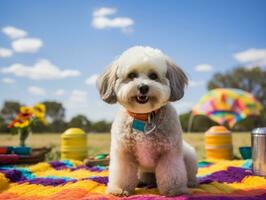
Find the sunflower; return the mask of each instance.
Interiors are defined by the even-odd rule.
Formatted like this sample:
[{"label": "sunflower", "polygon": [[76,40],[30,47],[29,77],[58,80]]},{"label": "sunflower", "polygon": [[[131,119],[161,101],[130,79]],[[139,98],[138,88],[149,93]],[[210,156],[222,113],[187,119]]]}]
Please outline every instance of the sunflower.
[{"label": "sunflower", "polygon": [[37,120],[44,124],[47,124],[48,123],[45,117],[45,114],[43,113],[37,113],[39,112],[35,113],[35,116]]},{"label": "sunflower", "polygon": [[45,105],[43,104],[39,103],[35,105],[33,109],[34,109],[34,112],[41,113],[45,113],[46,109]]},{"label": "sunflower", "polygon": [[30,121],[28,120],[16,120],[15,124],[14,122],[14,127],[17,128],[24,128],[29,126],[30,125]]},{"label": "sunflower", "polygon": [[32,117],[33,113],[33,108],[31,107],[23,106],[21,107],[20,108],[20,113],[15,117],[19,119],[27,120]]},{"label": "sunflower", "polygon": [[36,121],[38,121],[44,124],[47,124],[47,120],[45,118],[45,113],[46,109],[44,104],[39,104],[41,103],[37,104],[33,107],[25,106],[20,107],[20,111],[13,120],[9,123],[8,128],[15,128],[20,129],[31,126]]},{"label": "sunflower", "polygon": [[36,104],[33,109],[34,109],[34,115],[41,123],[46,124],[47,124],[47,122],[45,118],[45,114],[46,108],[44,104],[39,104],[41,103],[37,104]]}]

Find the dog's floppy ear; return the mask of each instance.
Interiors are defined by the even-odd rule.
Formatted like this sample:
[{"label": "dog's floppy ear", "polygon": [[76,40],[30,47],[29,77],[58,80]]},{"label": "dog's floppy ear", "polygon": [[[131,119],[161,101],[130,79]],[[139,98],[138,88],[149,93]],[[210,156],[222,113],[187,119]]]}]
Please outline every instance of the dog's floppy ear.
[{"label": "dog's floppy ear", "polygon": [[114,90],[115,84],[117,77],[116,73],[117,69],[118,66],[117,66],[116,62],[112,62],[114,63],[110,64],[103,74],[100,75],[97,80],[97,87],[98,89],[102,100],[110,104],[113,104],[117,102],[117,98]]},{"label": "dog's floppy ear", "polygon": [[169,60],[167,60],[167,73],[166,75],[170,83],[171,94],[170,95],[169,101],[176,101],[180,99],[184,96],[184,89],[185,87],[188,83],[188,79],[186,75],[181,68],[179,68],[176,64]]}]

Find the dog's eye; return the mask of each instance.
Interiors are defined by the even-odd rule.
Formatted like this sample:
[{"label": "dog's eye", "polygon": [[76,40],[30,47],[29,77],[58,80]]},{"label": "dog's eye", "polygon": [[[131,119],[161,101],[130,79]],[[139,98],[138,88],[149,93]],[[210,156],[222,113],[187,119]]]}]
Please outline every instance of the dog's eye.
[{"label": "dog's eye", "polygon": [[149,73],[149,78],[153,80],[154,80],[158,79],[158,75],[155,73],[151,73],[150,75]]},{"label": "dog's eye", "polygon": [[131,73],[129,73],[127,77],[130,79],[132,79],[132,80],[137,77],[137,74],[133,72]]}]

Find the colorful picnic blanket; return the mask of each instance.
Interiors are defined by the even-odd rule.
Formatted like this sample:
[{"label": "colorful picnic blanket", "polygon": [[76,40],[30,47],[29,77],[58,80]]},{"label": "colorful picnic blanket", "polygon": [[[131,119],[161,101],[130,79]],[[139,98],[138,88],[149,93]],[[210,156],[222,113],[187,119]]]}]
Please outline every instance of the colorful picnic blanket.
[{"label": "colorful picnic blanket", "polygon": [[[75,161],[58,161],[47,163],[41,163],[27,167],[4,166],[0,166],[0,200],[9,200],[13,199],[18,200],[75,200],[104,199],[119,199],[119,197],[105,194],[106,186],[108,179],[108,169],[105,167],[86,167],[81,162]],[[213,200],[222,199],[229,200],[233,199],[246,200],[266,200],[266,178],[253,175],[250,169],[251,161],[236,160],[234,161],[204,162],[199,162],[199,168],[198,177],[200,185],[196,188],[191,188],[193,195],[185,195],[169,198],[160,196],[156,188],[143,187],[136,189],[136,194],[128,197],[123,198],[132,200],[139,199],[143,200],[154,199],[195,200],[193,199],[208,200]]]}]

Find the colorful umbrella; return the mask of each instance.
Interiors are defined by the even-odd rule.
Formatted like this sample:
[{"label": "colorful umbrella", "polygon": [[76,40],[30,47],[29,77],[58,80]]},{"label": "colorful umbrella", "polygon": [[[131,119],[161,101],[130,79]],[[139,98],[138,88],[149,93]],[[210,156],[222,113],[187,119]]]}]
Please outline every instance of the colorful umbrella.
[{"label": "colorful umbrella", "polygon": [[222,125],[226,123],[232,128],[236,123],[250,115],[259,115],[262,108],[261,103],[256,100],[253,95],[240,89],[219,88],[208,91],[208,93],[202,97],[192,110],[192,115],[204,115],[208,117],[214,121]]}]

